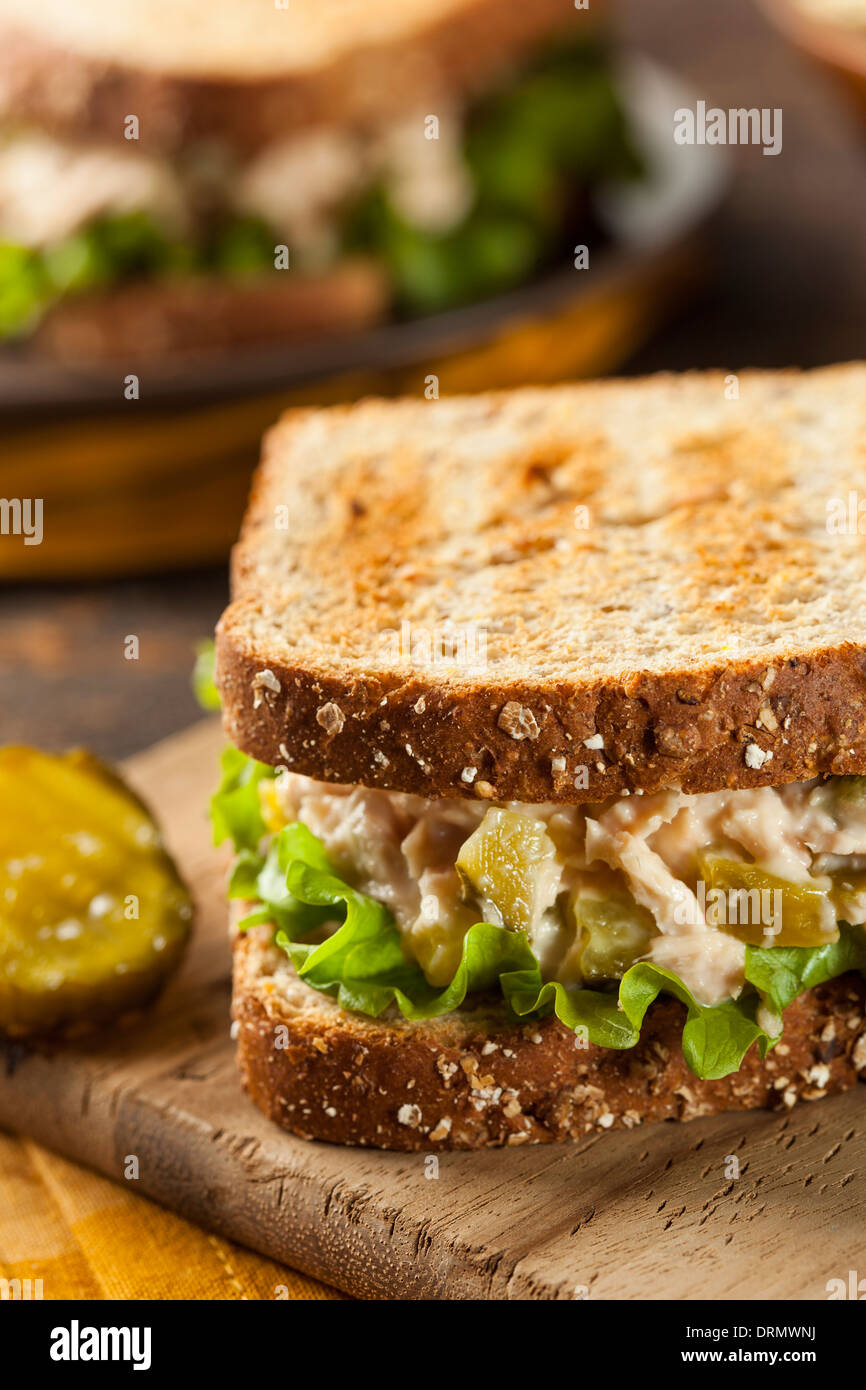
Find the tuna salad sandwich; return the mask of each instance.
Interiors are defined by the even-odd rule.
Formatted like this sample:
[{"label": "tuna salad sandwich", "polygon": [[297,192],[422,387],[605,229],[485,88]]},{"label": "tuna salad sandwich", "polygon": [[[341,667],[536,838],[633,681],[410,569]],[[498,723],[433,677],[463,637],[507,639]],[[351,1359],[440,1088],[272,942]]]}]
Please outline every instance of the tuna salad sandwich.
[{"label": "tuna salad sandwich", "polygon": [[866,963],[866,553],[856,518],[866,444],[866,365],[805,372],[708,373],[290,412],[269,434],[232,566],[233,598],[217,629],[216,671],[229,747],[212,809],[217,841],[233,839],[234,1013],[240,1068],[252,1099],[277,1123],[304,1137],[406,1150],[547,1142],[647,1121],[814,1100],[852,1085],[866,1065],[863,971]]},{"label": "tuna salad sandwich", "polygon": [[286,0],[213,0],[182,4],[172,0],[0,0],[0,340],[35,340],[41,351],[65,358],[173,354],[291,336],[305,338],[366,327],[392,313],[425,314],[510,289],[550,263],[572,263],[575,229],[594,229],[590,193],[599,182],[639,173],[612,70],[593,17],[560,0]]}]

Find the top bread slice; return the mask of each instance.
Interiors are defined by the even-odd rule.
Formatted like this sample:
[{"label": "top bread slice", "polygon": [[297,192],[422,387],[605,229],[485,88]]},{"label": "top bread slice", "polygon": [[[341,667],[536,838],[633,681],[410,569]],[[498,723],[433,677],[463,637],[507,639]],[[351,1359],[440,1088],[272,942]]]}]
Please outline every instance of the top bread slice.
[{"label": "top bread slice", "polygon": [[866,486],[866,363],[817,370],[669,375],[430,400],[368,401],[353,406],[289,412],[268,435],[233,564],[233,599],[218,627],[217,665],[226,729],[234,743],[254,757],[323,779],[440,795],[571,803],[673,786],[696,793],[866,771],[866,536],[857,533],[856,508]]},{"label": "top bread slice", "polygon": [[247,150],[308,125],[374,122],[419,110],[437,112],[436,100],[480,87],[550,32],[585,33],[595,20],[559,0],[532,0],[532,4],[516,4],[511,0],[286,0],[206,0],[39,0],[0,0],[0,116],[82,139],[120,139],[129,113],[139,115],[141,148],[173,150],[198,137],[217,137]]}]

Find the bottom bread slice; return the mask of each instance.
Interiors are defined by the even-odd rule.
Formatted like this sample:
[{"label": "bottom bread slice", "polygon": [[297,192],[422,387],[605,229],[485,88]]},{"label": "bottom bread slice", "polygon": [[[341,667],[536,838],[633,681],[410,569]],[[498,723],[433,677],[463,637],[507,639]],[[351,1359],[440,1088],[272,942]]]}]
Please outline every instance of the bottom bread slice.
[{"label": "bottom bread slice", "polygon": [[387,311],[389,290],[383,270],[370,260],[346,261],[325,274],[307,279],[253,276],[247,279],[194,276],[187,279],[141,280],[64,299],[49,312],[35,340],[42,355],[66,362],[118,360],[149,361],[227,351],[241,346],[295,343],[359,330],[381,321]]},{"label": "bottom bread slice", "polygon": [[673,999],[661,998],[649,1011],[639,1045],[624,1052],[577,1044],[574,1033],[552,1016],[517,1026],[495,999],[429,1022],[371,1018],[346,1011],[299,979],[285,953],[269,944],[269,928],[255,928],[235,938],[233,1007],[241,1075],[252,1100],[277,1124],[304,1138],[398,1150],[464,1149],[566,1140],[594,1131],[664,1119],[686,1120],[729,1110],[790,1107],[799,1099],[814,1100],[852,1086],[866,1070],[866,986],[860,975],[846,975],[806,992],[786,1010],[784,1039],[763,1061],[753,1047],[738,1073],[716,1081],[701,1081],[687,1068],[679,1046],[685,1009]]}]

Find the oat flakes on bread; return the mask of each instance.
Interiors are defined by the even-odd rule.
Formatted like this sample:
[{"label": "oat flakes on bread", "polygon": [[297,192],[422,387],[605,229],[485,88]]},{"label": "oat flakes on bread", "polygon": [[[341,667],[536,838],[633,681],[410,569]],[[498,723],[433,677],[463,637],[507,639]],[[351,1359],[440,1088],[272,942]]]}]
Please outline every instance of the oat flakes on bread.
[{"label": "oat flakes on bread", "polygon": [[[233,598],[218,631],[219,670],[227,733],[238,748],[275,765],[289,748],[291,768],[325,781],[359,782],[431,796],[476,794],[490,798],[572,802],[677,784],[690,793],[866,771],[866,584],[862,537],[828,532],[827,505],[862,486],[866,406],[866,364],[805,372],[742,372],[737,400],[728,399],[723,373],[664,376],[424,401],[381,402],[287,414],[268,436],[232,567]],[[424,665],[412,660],[411,640],[451,626],[467,646],[485,644],[480,663]],[[279,507],[290,518],[287,530],[276,525]]]},{"label": "oat flakes on bread", "polygon": [[[801,996],[787,1011],[784,1055],[771,1054],[763,1063],[753,1051],[738,1072],[719,1080],[698,1080],[687,1067],[681,1053],[682,1006],[670,998],[658,1002],[639,1044],[631,1051],[575,1047],[574,1034],[553,1016],[517,1026],[499,1002],[490,1001],[430,1023],[370,1019],[347,1011],[300,981],[285,954],[269,944],[266,929],[256,928],[234,938],[233,1002],[238,1062],[244,1085],[254,1102],[273,1122],[307,1139],[398,1150],[468,1149],[577,1139],[588,1133],[667,1119],[689,1120],[730,1110],[789,1109],[799,1100],[814,1101],[851,1087],[866,1070],[866,1025],[863,980],[847,975]],[[275,1047],[279,1029],[286,1029],[288,1045]]]},{"label": "oat flakes on bread", "polygon": [[[270,433],[232,566],[232,601],[217,630],[217,679],[230,740],[214,810],[218,837],[236,840],[233,1013],[241,1073],[251,1097],[275,1122],[305,1137],[398,1149],[463,1148],[569,1139],[596,1129],[813,1100],[854,1084],[866,1064],[866,756],[862,707],[866,652],[857,614],[866,593],[862,540],[849,522],[866,438],[866,367],[856,364],[812,372],[741,372],[735,400],[722,372],[439,400],[384,402],[290,414]],[[486,643],[436,661],[410,637],[449,624],[485,634]]]}]

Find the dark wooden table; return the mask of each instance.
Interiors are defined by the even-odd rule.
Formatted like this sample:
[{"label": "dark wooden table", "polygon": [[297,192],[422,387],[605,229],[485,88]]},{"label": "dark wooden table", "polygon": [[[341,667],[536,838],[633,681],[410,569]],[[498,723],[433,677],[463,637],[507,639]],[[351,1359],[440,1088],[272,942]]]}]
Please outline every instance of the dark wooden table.
[{"label": "dark wooden table", "polygon": [[[805,366],[866,355],[866,139],[844,99],[827,79],[784,45],[748,0],[629,0],[619,6],[621,28],[629,42],[691,76],[696,96],[718,106],[781,107],[783,112],[783,151],[777,158],[765,157],[755,148],[735,150],[736,182],[731,199],[713,227],[718,272],[711,288],[628,366],[634,372],[706,366]],[[60,747],[80,741],[109,757],[122,757],[189,723],[197,712],[188,686],[194,640],[211,631],[227,595],[225,573],[213,572],[107,584],[19,588],[0,595],[0,738]],[[140,640],[138,661],[124,659],[124,639],[133,633]]]}]

